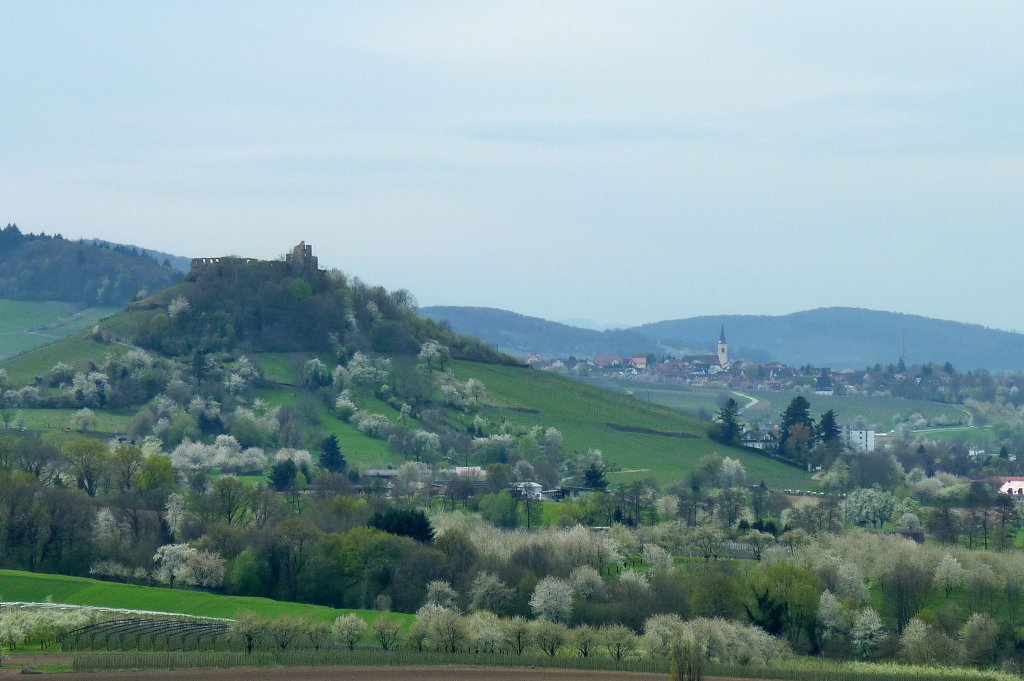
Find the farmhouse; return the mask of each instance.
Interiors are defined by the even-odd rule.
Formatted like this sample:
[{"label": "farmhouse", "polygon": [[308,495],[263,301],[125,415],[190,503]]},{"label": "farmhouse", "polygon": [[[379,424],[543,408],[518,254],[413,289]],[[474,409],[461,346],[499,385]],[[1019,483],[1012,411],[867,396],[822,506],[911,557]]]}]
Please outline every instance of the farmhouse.
[{"label": "farmhouse", "polygon": [[1013,497],[1015,500],[1024,501],[1024,480],[1009,479],[1000,488],[1000,493]]},{"label": "farmhouse", "polygon": [[760,450],[770,450],[775,449],[778,445],[778,438],[773,432],[765,430],[751,430],[744,433],[740,440],[740,445]]}]

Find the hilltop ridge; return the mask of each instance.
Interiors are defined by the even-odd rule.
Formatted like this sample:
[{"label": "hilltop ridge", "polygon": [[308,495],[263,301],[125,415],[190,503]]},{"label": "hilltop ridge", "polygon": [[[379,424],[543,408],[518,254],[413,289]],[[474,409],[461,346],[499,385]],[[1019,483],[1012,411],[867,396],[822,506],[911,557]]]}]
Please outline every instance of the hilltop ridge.
[{"label": "hilltop ridge", "polygon": [[456,357],[503,363],[516,363],[479,340],[453,332],[449,326],[416,316],[414,297],[406,290],[389,291],[380,286],[370,286],[338,270],[322,270],[311,246],[302,242],[280,260],[264,260],[235,256],[195,258],[184,282],[132,304],[128,310],[105,321],[102,328],[141,346],[173,357],[199,352],[244,350],[254,352],[315,352],[341,349],[345,352],[368,351],[408,354],[417,352],[427,339],[445,343]]}]

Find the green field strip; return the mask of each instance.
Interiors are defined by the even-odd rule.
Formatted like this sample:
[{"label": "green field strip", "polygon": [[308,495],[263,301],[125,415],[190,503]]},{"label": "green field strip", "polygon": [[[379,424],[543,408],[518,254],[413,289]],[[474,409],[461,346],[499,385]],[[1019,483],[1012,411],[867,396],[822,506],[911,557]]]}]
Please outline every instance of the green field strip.
[{"label": "green field strip", "polygon": [[[0,602],[51,602],[72,605],[118,608],[190,615],[200,617],[231,618],[239,611],[248,610],[269,618],[274,618],[289,615],[329,621],[348,613],[356,613],[369,623],[384,613],[378,611],[338,609],[322,606],[280,601],[264,598],[223,595],[200,591],[143,586],[101,581],[87,578],[9,570],[0,570]],[[400,613],[385,613],[407,624],[414,616]]]}]

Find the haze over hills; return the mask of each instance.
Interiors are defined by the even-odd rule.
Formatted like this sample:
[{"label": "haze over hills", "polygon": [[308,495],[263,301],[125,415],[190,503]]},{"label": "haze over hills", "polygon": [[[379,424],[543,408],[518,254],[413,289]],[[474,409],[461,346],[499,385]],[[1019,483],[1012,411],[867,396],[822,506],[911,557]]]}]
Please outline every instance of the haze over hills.
[{"label": "haze over hills", "polygon": [[421,315],[447,320],[455,330],[471,334],[520,356],[535,352],[545,357],[566,356],[588,357],[605,353],[625,355],[656,351],[676,354],[712,352],[721,326],[725,327],[732,357],[754,361],[778,361],[793,365],[811,364],[839,369],[897,362],[902,354],[907,363],[950,362],[957,368],[999,370],[1024,368],[1024,335],[964,323],[891,312],[843,307],[823,308],[778,316],[756,315],[715,315],[657,322],[615,332],[596,332],[492,308],[429,307],[419,310]]},{"label": "haze over hills", "polygon": [[590,357],[596,354],[631,354],[659,351],[658,343],[650,337],[627,330],[597,330],[577,327],[493,308],[444,306],[421,307],[418,312],[421,316],[450,323],[459,332],[474,335],[508,353],[523,357],[535,352],[543,356],[567,356]]},{"label": "haze over hills", "polygon": [[187,274],[190,268],[191,258],[162,251],[145,248],[131,244],[120,244],[100,239],[86,239],[85,242],[114,248],[119,247],[137,250],[140,253],[151,258],[161,264],[167,263],[173,268],[183,274]]}]

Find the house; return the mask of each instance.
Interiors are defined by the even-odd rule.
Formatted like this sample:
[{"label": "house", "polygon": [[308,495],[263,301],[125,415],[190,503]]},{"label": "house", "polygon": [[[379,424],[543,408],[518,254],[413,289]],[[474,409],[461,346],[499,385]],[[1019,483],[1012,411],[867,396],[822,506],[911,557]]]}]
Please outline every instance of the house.
[{"label": "house", "polygon": [[778,438],[773,432],[765,430],[754,430],[750,431],[746,431],[742,436],[739,443],[743,446],[761,450],[770,450],[775,449],[778,445]]},{"label": "house", "polygon": [[513,483],[510,488],[515,494],[521,498],[537,501],[543,500],[543,489],[540,484],[533,482],[526,481]]},{"label": "house", "polygon": [[399,470],[392,468],[386,468],[384,469],[366,469],[360,473],[360,487],[363,492],[386,496],[390,496],[390,492],[399,474]]},{"label": "house", "polygon": [[629,360],[629,365],[634,368],[644,370],[646,370],[648,365],[648,360],[646,356],[637,356],[639,357],[634,357]]},{"label": "house", "polygon": [[856,429],[852,429],[847,426],[843,426],[841,432],[841,436],[844,443],[848,448],[858,451],[867,452],[871,452],[875,451],[875,431],[871,430]]},{"label": "house", "polygon": [[1024,480],[1019,480],[1009,479],[1000,488],[1000,494],[1008,495],[1019,501],[1024,501]]},{"label": "house", "polygon": [[593,361],[596,367],[600,368],[617,367],[622,367],[624,362],[623,358],[616,355],[595,355]]},{"label": "house", "polygon": [[567,487],[563,486],[554,491],[553,500],[557,501],[572,500],[574,501],[584,499],[596,494],[607,494],[606,490],[594,488],[578,486]]},{"label": "house", "polygon": [[367,469],[359,474],[361,478],[377,478],[390,481],[398,477],[399,471],[393,468],[387,468],[385,469]]}]

